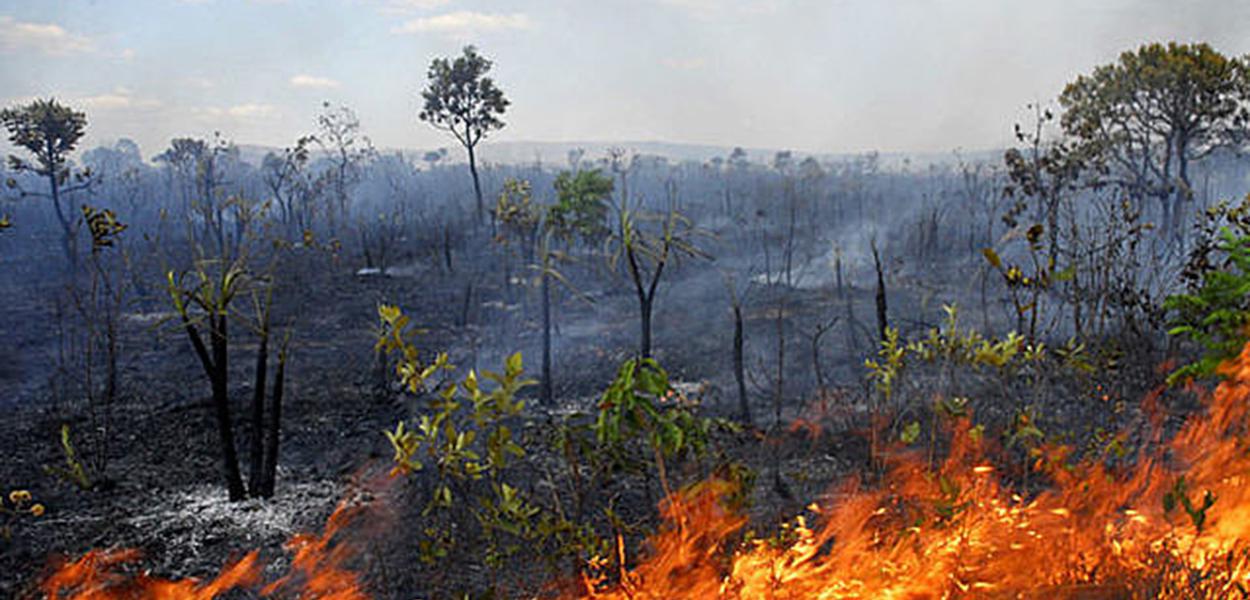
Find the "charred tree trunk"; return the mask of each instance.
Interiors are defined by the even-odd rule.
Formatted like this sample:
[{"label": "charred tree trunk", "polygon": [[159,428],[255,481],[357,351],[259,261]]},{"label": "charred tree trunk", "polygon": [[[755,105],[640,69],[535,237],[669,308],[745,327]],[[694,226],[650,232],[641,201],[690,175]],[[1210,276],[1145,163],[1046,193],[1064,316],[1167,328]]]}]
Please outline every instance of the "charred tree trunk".
[{"label": "charred tree trunk", "polygon": [[652,299],[643,295],[639,295],[641,335],[640,338],[640,355],[644,360],[652,357],[651,351],[652,347],[652,333],[651,329],[653,304]]},{"label": "charred tree trunk", "polygon": [[210,341],[212,348],[213,359],[210,366],[210,378],[212,386],[212,397],[222,453],[223,474],[226,480],[230,501],[238,501],[245,498],[245,490],[241,475],[235,443],[228,391],[228,382],[227,315],[210,315]]},{"label": "charred tree trunk", "polygon": [[734,325],[733,350],[733,367],[737,388],[739,404],[739,417],[741,421],[749,425],[752,421],[749,402],[746,388],[744,370],[744,327],[741,306],[736,302],[733,307]]},{"label": "charred tree trunk", "polygon": [[879,339],[883,341],[886,339],[886,331],[888,327],[886,292],[883,273],[883,268],[875,240],[872,240],[871,246],[877,282],[875,298]]},{"label": "charred tree trunk", "polygon": [[253,497],[260,497],[263,492],[264,452],[264,440],[265,428],[264,419],[265,389],[267,381],[268,341],[269,336],[267,324],[262,324],[257,355],[251,411],[251,434],[249,450],[249,494]]},{"label": "charred tree trunk", "polygon": [[287,359],[287,349],[281,348],[278,354],[278,363],[273,384],[271,412],[264,453],[264,466],[260,491],[261,497],[268,498],[272,497],[274,493],[279,452],[285,370]]},{"label": "charred tree trunk", "polygon": [[668,258],[668,250],[666,246],[657,261],[655,269],[651,274],[649,284],[644,288],[643,276],[632,246],[626,248],[626,255],[631,276],[639,303],[640,313],[640,358],[645,359],[651,358],[652,340],[652,314],[655,295]]}]

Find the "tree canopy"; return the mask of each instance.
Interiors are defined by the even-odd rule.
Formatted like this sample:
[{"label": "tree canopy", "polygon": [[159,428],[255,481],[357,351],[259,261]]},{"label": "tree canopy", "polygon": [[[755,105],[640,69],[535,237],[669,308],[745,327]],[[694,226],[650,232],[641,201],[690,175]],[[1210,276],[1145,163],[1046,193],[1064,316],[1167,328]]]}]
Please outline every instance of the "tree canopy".
[{"label": "tree canopy", "polygon": [[487,75],[492,67],[492,61],[480,55],[473,45],[464,47],[462,56],[453,59],[435,58],[429,67],[427,87],[421,92],[424,104],[418,118],[437,128],[451,133],[467,151],[477,204],[479,223],[484,213],[481,186],[476,166],[475,147],[490,131],[500,129],[505,125],[501,118],[509,103],[503,93]]},{"label": "tree canopy", "polygon": [[9,141],[33,154],[37,163],[32,165],[15,156],[9,156],[10,167],[16,170],[29,170],[46,177],[55,175],[62,183],[68,176],[66,165],[69,154],[73,151],[84,134],[87,123],[86,114],[51,99],[35,99],[31,104],[0,110],[0,120],[9,133]]},{"label": "tree canopy", "polygon": [[578,171],[575,175],[566,171],[559,174],[554,182],[557,198],[556,203],[550,207],[548,216],[550,227],[562,237],[569,239],[577,236],[588,242],[601,239],[607,235],[609,231],[605,222],[609,208],[606,202],[614,190],[614,182],[611,178],[602,174],[598,169]]},{"label": "tree canopy", "polygon": [[1250,70],[1245,59],[1226,57],[1205,43],[1185,44],[1171,42],[1147,44],[1121,54],[1116,62],[1098,67],[1067,85],[1059,99],[1064,111],[1061,121],[1064,131],[1081,141],[1083,150],[1096,159],[1112,182],[1122,186],[1135,200],[1157,199],[1173,221],[1164,225],[1175,228],[1180,203],[1193,197],[1188,170],[1190,162],[1204,158],[1219,149],[1244,145],[1250,116]]},{"label": "tree canopy", "polygon": [[491,78],[487,76],[494,63],[478,53],[475,47],[470,45],[463,48],[463,55],[452,60],[445,58],[435,58],[429,67],[427,87],[421,92],[425,104],[418,117],[435,127],[452,133],[461,144],[467,147],[476,145],[488,132],[502,128],[505,124],[500,118],[510,103]]}]

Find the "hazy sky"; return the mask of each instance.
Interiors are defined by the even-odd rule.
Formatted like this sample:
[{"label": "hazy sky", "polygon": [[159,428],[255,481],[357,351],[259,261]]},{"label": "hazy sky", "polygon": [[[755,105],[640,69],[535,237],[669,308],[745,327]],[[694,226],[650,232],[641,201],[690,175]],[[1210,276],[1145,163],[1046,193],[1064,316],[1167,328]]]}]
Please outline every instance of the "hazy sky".
[{"label": "hazy sky", "polygon": [[0,0],[0,98],[6,105],[51,93],[89,113],[89,146],[124,136],[137,140],[149,158],[177,135],[211,136],[216,129],[239,143],[286,145],[311,129],[323,99],[353,107],[378,147],[427,148],[455,143],[416,119],[419,95],[430,60],[473,42],[496,63],[493,75],[512,103],[497,141],[652,140],[831,152],[978,149],[1005,145],[1027,102],[1053,100],[1066,81],[1143,42],[1159,40],[1207,41],[1226,54],[1250,53],[1250,0],[724,0],[537,0],[529,1],[413,0],[34,0]]}]

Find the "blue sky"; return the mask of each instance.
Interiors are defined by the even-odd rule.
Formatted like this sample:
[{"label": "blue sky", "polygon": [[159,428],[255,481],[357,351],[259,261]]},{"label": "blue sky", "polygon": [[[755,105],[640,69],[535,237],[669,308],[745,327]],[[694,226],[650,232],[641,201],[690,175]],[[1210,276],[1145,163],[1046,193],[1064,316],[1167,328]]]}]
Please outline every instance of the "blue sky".
[{"label": "blue sky", "polygon": [[1070,0],[1025,2],[1014,0],[553,0],[532,1],[408,0],[0,0],[0,99],[5,105],[51,94],[89,113],[89,146],[125,136],[137,140],[148,157],[160,151],[172,136],[222,133],[240,143],[286,145],[311,130],[322,100],[352,107],[377,145],[384,148],[454,146],[454,142],[416,120],[418,96],[429,61],[472,42],[497,63],[493,74],[511,101],[506,128],[491,139],[536,141],[651,140],[832,152],[982,149],[1009,144],[1012,123],[1025,117],[1025,103],[1052,100],[1065,82],[1145,40],[1207,41],[1228,55],[1250,53],[1250,2],[1219,0]]}]

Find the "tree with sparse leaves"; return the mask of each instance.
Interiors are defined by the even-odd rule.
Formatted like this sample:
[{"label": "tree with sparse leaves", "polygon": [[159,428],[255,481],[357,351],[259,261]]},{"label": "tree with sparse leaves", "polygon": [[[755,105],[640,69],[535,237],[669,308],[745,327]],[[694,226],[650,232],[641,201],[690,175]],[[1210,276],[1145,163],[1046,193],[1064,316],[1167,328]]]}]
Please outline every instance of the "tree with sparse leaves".
[{"label": "tree with sparse leaves", "polygon": [[322,104],[323,112],[317,117],[318,133],[311,139],[320,145],[328,160],[329,166],[322,174],[320,184],[330,191],[326,213],[331,236],[338,235],[337,224],[346,223],[349,217],[349,190],[361,180],[363,165],[376,158],[377,153],[370,139],[361,133],[361,125],[355,112],[346,106],[333,107],[328,101]]},{"label": "tree with sparse leaves", "polygon": [[493,62],[477,53],[475,46],[465,46],[462,56],[453,59],[435,58],[429,67],[427,87],[421,92],[424,104],[418,118],[438,129],[450,132],[467,151],[476,200],[476,211],[479,224],[484,220],[485,212],[475,150],[477,145],[489,132],[503,128],[504,123],[500,118],[510,103],[488,75]]},{"label": "tree with sparse leaves", "polygon": [[[694,244],[694,238],[701,233],[688,218],[674,210],[662,215],[649,215],[633,207],[622,205],[618,210],[618,225],[608,242],[612,249],[609,262],[614,271],[621,263],[626,276],[633,286],[639,303],[640,319],[640,359],[652,358],[652,317],[657,290],[666,268],[683,256],[701,258],[711,257]],[[658,231],[650,231],[647,222],[658,223]]]},{"label": "tree with sparse leaves", "polygon": [[91,183],[90,171],[73,172],[70,156],[85,133],[87,122],[85,113],[59,103],[54,99],[37,99],[29,104],[10,108],[0,111],[0,120],[9,133],[9,140],[12,144],[29,152],[35,158],[33,163],[13,155],[9,155],[9,166],[14,171],[32,173],[47,180],[49,189],[46,193],[22,189],[18,181],[10,177],[6,183],[8,187],[18,189],[21,196],[45,197],[50,199],[62,231],[62,248],[72,269],[77,267],[76,231],[77,221],[72,211],[67,210],[64,199],[67,194],[89,187]]}]

